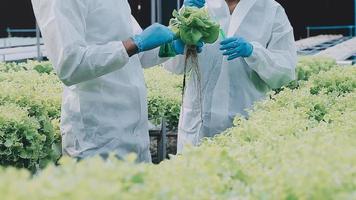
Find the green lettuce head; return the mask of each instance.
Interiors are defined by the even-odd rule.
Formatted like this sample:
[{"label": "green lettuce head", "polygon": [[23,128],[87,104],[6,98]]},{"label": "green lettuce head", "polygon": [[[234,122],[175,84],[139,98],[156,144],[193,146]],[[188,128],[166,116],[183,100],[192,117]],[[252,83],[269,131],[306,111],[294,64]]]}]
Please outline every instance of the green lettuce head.
[{"label": "green lettuce head", "polygon": [[[201,41],[205,43],[211,44],[215,42],[219,37],[219,33],[220,25],[212,20],[207,10],[208,9],[201,9],[194,7],[184,7],[178,11],[174,10],[173,13],[173,17],[170,21],[170,27],[177,37],[183,41],[187,45],[191,46],[195,46]],[[162,57],[173,57],[176,55],[172,46],[172,44],[166,44],[161,46],[159,56]]]},{"label": "green lettuce head", "polygon": [[219,34],[220,25],[212,20],[206,8],[201,9],[194,7],[184,7],[178,11],[175,10],[173,13],[174,18],[170,20],[170,26],[172,30],[185,44],[194,46],[198,44],[199,41],[210,44],[215,42],[218,38]]}]

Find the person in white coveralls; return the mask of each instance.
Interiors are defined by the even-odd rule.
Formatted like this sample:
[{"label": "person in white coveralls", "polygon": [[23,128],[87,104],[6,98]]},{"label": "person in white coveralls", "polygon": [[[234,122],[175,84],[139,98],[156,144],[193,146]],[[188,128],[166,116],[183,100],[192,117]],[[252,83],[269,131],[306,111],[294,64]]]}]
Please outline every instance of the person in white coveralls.
[{"label": "person in white coveralls", "polygon": [[[293,29],[282,6],[273,0],[185,0],[184,6],[195,6],[201,8],[206,6],[212,18],[219,22],[227,37],[211,45],[205,45],[198,57],[199,67],[201,75],[202,103],[196,91],[197,78],[194,73],[186,88],[178,130],[178,152],[182,152],[184,145],[198,145],[203,137],[211,137],[222,132],[233,125],[234,118],[238,115],[247,116],[247,110],[257,101],[264,99],[268,91],[282,86],[295,79],[295,70],[297,59]],[[184,72],[185,55],[181,55],[165,63],[167,70],[180,74]]]},{"label": "person in white coveralls", "polygon": [[141,28],[133,17],[127,0],[32,0],[34,12],[44,39],[47,53],[56,70],[58,76],[65,85],[63,94],[61,126],[63,153],[79,159],[95,155],[106,155],[113,152],[121,159],[130,153],[136,153],[139,161],[150,162],[147,107],[146,90],[142,68],[156,65],[165,60],[158,58],[158,47],[163,44],[171,42],[175,39],[174,33],[164,25],[154,24],[142,32]]}]

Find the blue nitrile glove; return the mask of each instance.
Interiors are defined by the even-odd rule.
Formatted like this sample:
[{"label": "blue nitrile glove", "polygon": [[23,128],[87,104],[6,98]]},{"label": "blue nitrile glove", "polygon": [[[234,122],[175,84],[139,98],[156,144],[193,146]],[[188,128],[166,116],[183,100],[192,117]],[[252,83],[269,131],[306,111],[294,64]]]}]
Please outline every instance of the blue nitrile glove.
[{"label": "blue nitrile glove", "polygon": [[150,50],[160,46],[164,44],[172,42],[175,38],[176,37],[174,33],[167,27],[163,25],[156,23],[152,25],[151,25],[140,34],[133,37],[132,36],[133,41],[136,45],[138,47],[138,51],[141,52]]},{"label": "blue nitrile glove", "polygon": [[224,40],[220,43],[221,45],[220,50],[224,51],[223,54],[223,55],[228,56],[228,60],[232,60],[241,57],[250,57],[253,51],[253,47],[252,44],[247,41],[243,38],[239,37],[231,37],[233,38],[228,38]]},{"label": "blue nitrile glove", "polygon": [[[172,45],[174,50],[176,54],[184,55],[185,51],[185,46],[186,46],[184,42],[180,39],[173,41]],[[200,53],[202,52],[202,47],[203,49],[204,44],[203,42],[199,42],[197,45],[197,52]]]},{"label": "blue nitrile glove", "polygon": [[204,7],[205,3],[205,0],[184,0],[184,5],[187,6],[195,7],[200,8]]}]

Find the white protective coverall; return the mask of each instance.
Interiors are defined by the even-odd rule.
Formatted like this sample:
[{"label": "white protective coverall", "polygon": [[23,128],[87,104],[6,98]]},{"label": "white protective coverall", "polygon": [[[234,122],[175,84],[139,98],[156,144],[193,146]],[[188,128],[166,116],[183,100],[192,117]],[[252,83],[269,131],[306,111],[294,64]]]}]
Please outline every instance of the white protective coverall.
[{"label": "white protective coverall", "polygon": [[125,40],[142,31],[135,19],[131,15],[131,10],[127,0],[32,0],[35,15],[43,35],[47,53],[56,70],[57,74],[65,85],[62,103],[61,130],[62,136],[63,153],[70,156],[80,158],[113,152],[119,157],[123,157],[129,153],[137,153],[139,161],[150,162],[147,107],[146,90],[142,67],[149,67],[160,63],[157,49],[129,57],[121,41]]},{"label": "white protective coverall", "polygon": [[[295,68],[297,60],[296,49],[294,39],[293,30],[282,6],[273,0],[241,0],[231,16],[228,6],[224,0],[206,0],[206,5],[212,17],[219,22],[228,37],[238,36],[244,38],[252,44],[254,49],[252,55],[247,58],[240,58],[230,61],[221,55],[219,40],[214,44],[205,46],[202,53],[198,55],[199,68],[201,72],[202,106],[200,104],[199,96],[196,90],[197,78],[193,74],[192,79],[188,82],[184,98],[178,132],[178,152],[182,152],[183,146],[187,144],[197,145],[203,137],[211,137],[222,132],[233,125],[233,119],[238,115],[247,116],[246,109],[250,109],[255,102],[265,98],[266,93],[272,89],[281,87],[295,78]],[[184,56],[179,56],[165,63],[166,69],[179,74],[184,72]],[[201,118],[201,106],[203,111]]]}]

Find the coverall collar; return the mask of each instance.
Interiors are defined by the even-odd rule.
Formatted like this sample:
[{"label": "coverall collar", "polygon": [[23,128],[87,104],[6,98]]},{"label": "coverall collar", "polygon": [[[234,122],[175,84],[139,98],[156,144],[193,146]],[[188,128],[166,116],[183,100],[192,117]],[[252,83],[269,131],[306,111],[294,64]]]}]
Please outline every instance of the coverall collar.
[{"label": "coverall collar", "polygon": [[256,2],[258,0],[241,0],[237,5],[231,17],[229,28],[227,36],[230,37],[234,35],[237,31],[249,11],[253,6]]},{"label": "coverall collar", "polygon": [[220,23],[225,29],[225,25],[221,23],[229,19],[227,30],[227,36],[230,37],[234,35],[238,30],[238,29],[245,18],[247,14],[253,6],[257,1],[258,0],[240,0],[240,1],[237,5],[234,11],[231,16],[227,3],[226,5],[225,0],[207,0],[208,7],[211,11],[214,16],[214,18],[220,22]]}]

